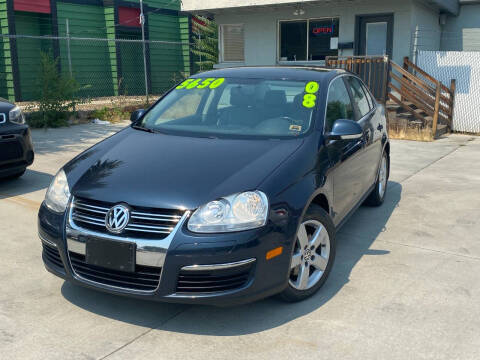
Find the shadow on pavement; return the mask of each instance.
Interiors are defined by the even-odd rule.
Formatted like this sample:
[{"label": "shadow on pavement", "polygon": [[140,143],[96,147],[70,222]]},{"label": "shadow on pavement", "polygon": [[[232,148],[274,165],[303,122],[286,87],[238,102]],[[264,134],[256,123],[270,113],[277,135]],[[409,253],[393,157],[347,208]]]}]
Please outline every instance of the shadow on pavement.
[{"label": "shadow on pavement", "polygon": [[126,127],[130,122],[121,122],[123,123],[104,125],[88,124],[74,125],[70,127],[51,129],[36,129],[32,130],[32,138],[34,143],[35,151],[37,155],[53,153],[68,150],[85,150],[85,143],[94,144]]},{"label": "shadow on pavement", "polygon": [[[401,184],[390,181],[385,203],[380,207],[360,207],[337,234],[337,258],[329,278],[317,294],[303,302],[295,303],[285,303],[273,297],[250,304],[229,308],[221,308],[205,306],[175,305],[133,299],[102,293],[65,282],[62,287],[62,294],[67,300],[83,309],[105,317],[141,326],[155,327],[157,330],[161,330],[192,334],[223,336],[241,335],[255,333],[280,326],[294,319],[307,315],[322,306],[335,296],[348,282],[351,271],[363,256],[376,256],[388,254],[390,251],[378,250],[369,250],[372,244],[380,233],[384,231],[387,222],[401,198],[402,188]],[[160,315],[164,318],[167,307],[167,319],[159,320]],[[181,314],[188,309],[188,314]],[[175,317],[176,321],[168,321]]]},{"label": "shadow on pavement", "polygon": [[22,177],[15,179],[10,179],[4,180],[0,179],[0,199],[3,199],[20,195],[31,193],[39,190],[48,188],[48,187],[53,177],[51,174],[28,169]]}]

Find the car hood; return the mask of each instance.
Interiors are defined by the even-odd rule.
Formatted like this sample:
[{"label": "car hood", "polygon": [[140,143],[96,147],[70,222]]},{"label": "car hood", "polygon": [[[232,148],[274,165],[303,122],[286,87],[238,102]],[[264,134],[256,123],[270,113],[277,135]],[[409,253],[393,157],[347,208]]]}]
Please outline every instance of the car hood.
[{"label": "car hood", "polygon": [[302,145],[303,139],[274,140],[215,139],[177,136],[146,132],[127,128],[83,153],[64,167],[72,193],[75,196],[114,203],[123,202],[138,206],[161,208],[194,209],[212,200],[238,192],[257,189],[264,179]]}]

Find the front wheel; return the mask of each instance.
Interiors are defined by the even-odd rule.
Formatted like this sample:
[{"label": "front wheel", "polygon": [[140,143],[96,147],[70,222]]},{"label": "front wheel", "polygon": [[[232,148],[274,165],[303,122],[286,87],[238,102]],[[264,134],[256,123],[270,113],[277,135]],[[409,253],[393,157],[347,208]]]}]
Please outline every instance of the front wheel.
[{"label": "front wheel", "polygon": [[312,205],[306,213],[298,230],[294,247],[292,254],[288,284],[287,288],[280,294],[281,298],[287,301],[292,302],[300,301],[309,297],[318,291],[325,282],[328,276],[333,264],[335,256],[335,228],[328,214],[320,207],[316,205]]}]

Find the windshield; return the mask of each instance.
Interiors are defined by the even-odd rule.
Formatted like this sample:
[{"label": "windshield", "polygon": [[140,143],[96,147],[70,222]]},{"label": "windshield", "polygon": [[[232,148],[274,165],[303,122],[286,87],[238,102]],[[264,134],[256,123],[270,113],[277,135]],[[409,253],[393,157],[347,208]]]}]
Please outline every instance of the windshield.
[{"label": "windshield", "polygon": [[162,132],[175,133],[212,137],[223,136],[270,137],[296,137],[307,132],[312,125],[312,116],[316,103],[316,97],[319,87],[318,82],[279,80],[226,78],[204,78],[202,79],[188,79],[167,95],[146,114],[139,125],[146,128]]}]

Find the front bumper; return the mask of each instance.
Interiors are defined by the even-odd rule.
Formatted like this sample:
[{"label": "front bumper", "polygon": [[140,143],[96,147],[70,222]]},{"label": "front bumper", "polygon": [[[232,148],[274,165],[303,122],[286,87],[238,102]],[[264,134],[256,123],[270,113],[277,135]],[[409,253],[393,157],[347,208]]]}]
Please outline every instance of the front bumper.
[{"label": "front bumper", "polygon": [[[283,218],[279,225],[271,221],[263,228],[233,233],[200,235],[189,232],[186,225],[188,215],[184,216],[170,236],[161,240],[145,240],[137,241],[137,269],[143,281],[140,286],[122,285],[135,280],[132,274],[114,273],[96,268],[89,268],[84,262],[85,247],[82,238],[86,233],[81,229],[71,225],[68,215],[59,215],[49,211],[43,203],[39,212],[39,235],[44,246],[43,259],[47,270],[58,276],[77,284],[111,293],[159,301],[229,306],[254,301],[282,291],[287,285],[291,254],[296,226],[296,220],[292,218],[287,221]],[[280,246],[284,247],[282,254],[270,260],[266,260],[266,252]],[[158,282],[153,286],[154,272],[160,273]],[[93,235],[97,237],[105,237],[105,233]],[[109,236],[109,240],[123,240]],[[111,276],[115,276],[115,281],[111,281]]]},{"label": "front bumper", "polygon": [[29,128],[25,125],[10,125],[9,127],[4,129],[2,127],[0,134],[0,177],[4,177],[16,174],[24,169],[33,163],[34,157],[33,144],[32,142]]}]

